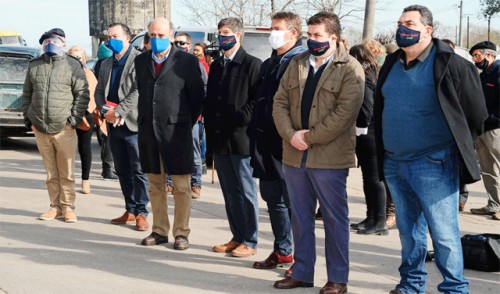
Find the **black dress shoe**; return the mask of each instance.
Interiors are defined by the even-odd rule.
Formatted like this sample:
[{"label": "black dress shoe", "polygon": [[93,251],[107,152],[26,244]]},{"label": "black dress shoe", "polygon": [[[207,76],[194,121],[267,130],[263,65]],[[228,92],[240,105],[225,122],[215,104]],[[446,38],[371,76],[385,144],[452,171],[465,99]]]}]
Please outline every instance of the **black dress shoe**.
[{"label": "black dress shoe", "polygon": [[354,223],[350,224],[350,228],[353,230],[361,230],[365,229],[366,225],[368,221],[368,218],[367,218],[362,221],[358,223]]},{"label": "black dress shoe", "polygon": [[110,170],[105,170],[107,171],[103,171],[101,175],[102,175],[103,179],[106,179],[115,180],[119,178]]},{"label": "black dress shoe", "polygon": [[386,224],[386,223],[385,219],[381,220],[376,223],[372,224],[368,224],[362,229],[357,230],[357,234],[368,235],[374,234],[379,235],[387,235],[389,234],[389,230]]},{"label": "black dress shoe", "polygon": [[389,294],[403,294],[405,293],[401,290],[399,289],[394,289],[390,291]]},{"label": "black dress shoe", "polygon": [[323,288],[321,289],[319,293],[322,294],[342,294],[347,292],[347,284],[343,284],[330,282],[327,282]]},{"label": "black dress shoe", "polygon": [[187,237],[183,236],[177,236],[176,238],[175,236],[174,249],[179,250],[185,250],[189,248],[189,242]]},{"label": "black dress shoe", "polygon": [[148,246],[155,245],[159,245],[164,243],[168,243],[168,238],[169,237],[160,235],[155,232],[152,232],[150,235],[142,240],[141,245]]},{"label": "black dress shoe", "polygon": [[314,286],[313,283],[309,283],[293,279],[294,278],[289,277],[285,278],[285,279],[277,281],[274,283],[274,287],[280,289],[290,289],[302,287],[312,287]]}]

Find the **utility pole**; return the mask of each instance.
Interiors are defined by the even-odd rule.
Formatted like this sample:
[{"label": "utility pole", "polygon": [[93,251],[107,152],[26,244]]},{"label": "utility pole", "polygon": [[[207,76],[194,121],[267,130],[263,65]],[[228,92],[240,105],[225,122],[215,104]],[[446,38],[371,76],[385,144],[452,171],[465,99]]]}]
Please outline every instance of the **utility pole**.
[{"label": "utility pole", "polygon": [[373,29],[374,25],[375,13],[376,4],[375,0],[366,0],[365,12],[365,16],[362,39],[365,40],[369,39],[373,37]]},{"label": "utility pole", "polygon": [[461,0],[460,3],[460,12],[459,27],[458,40],[458,44],[457,44],[460,48],[461,44],[462,27],[462,21],[463,15],[462,17],[463,9],[463,0]]},{"label": "utility pole", "polygon": [[271,0],[271,14],[274,14],[276,8],[275,5],[275,0]]}]

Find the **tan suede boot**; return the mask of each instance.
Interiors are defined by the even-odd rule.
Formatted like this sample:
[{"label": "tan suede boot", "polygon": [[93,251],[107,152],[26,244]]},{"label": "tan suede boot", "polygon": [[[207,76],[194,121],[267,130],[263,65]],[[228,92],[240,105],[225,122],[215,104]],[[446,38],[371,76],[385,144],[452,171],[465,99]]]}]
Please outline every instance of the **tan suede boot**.
[{"label": "tan suede boot", "polygon": [[89,194],[90,192],[90,184],[89,180],[82,180],[81,188],[81,192],[84,194]]}]

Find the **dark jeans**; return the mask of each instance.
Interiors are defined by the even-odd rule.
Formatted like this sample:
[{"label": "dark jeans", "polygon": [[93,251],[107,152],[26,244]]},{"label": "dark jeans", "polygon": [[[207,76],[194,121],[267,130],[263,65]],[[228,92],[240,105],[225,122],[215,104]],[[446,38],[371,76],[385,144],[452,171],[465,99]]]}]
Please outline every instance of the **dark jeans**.
[{"label": "dark jeans", "polygon": [[148,188],[148,182],[147,175],[142,172],[139,156],[139,152],[137,139],[138,137],[137,133],[130,131],[126,126],[114,127],[108,124],[109,136],[109,142],[113,156],[116,173],[119,179],[121,188],[125,199],[125,207],[127,211],[135,215],[141,214],[147,216],[148,212],[146,208],[149,201]]},{"label": "dark jeans", "polygon": [[89,180],[90,170],[91,169],[92,157],[91,142],[93,131],[93,124],[94,118],[93,113],[89,113],[85,115],[87,120],[91,125],[91,128],[86,131],[80,129],[76,129],[77,139],[78,137],[78,151],[80,156],[82,173],[82,180]]},{"label": "dark jeans", "polygon": [[263,200],[266,201],[269,213],[270,221],[274,238],[274,251],[278,251],[280,255],[289,256],[292,252],[292,237],[291,230],[290,211],[291,213],[289,198],[285,181],[281,179],[273,180],[265,180],[259,179],[260,192]]},{"label": "dark jeans", "polygon": [[199,130],[200,144],[200,152],[201,158],[203,162],[206,160],[206,137],[204,129],[204,125],[203,122],[198,121]]},{"label": "dark jeans", "polygon": [[364,191],[367,208],[367,217],[372,217],[376,220],[385,220],[386,216],[386,190],[384,183],[379,179],[377,161],[375,139],[373,128],[369,128],[367,135],[361,135],[356,137],[356,154],[360,166],[361,166],[363,181],[363,191]]},{"label": "dark jeans", "polygon": [[250,156],[236,155],[214,155],[214,162],[224,198],[226,211],[230,228],[233,235],[232,241],[243,243],[252,248],[256,248],[258,235],[258,203],[255,179],[252,176],[252,168],[250,165]]}]

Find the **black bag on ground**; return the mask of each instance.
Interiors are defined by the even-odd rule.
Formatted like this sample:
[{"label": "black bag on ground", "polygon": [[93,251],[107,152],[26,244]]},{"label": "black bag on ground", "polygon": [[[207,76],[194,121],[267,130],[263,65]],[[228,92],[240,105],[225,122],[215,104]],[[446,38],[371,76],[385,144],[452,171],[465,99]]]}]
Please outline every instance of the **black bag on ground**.
[{"label": "black bag on ground", "polygon": [[496,234],[480,234],[478,235],[464,235],[461,239],[464,261],[464,267],[470,269],[489,272],[496,272],[500,271],[500,235]]}]

